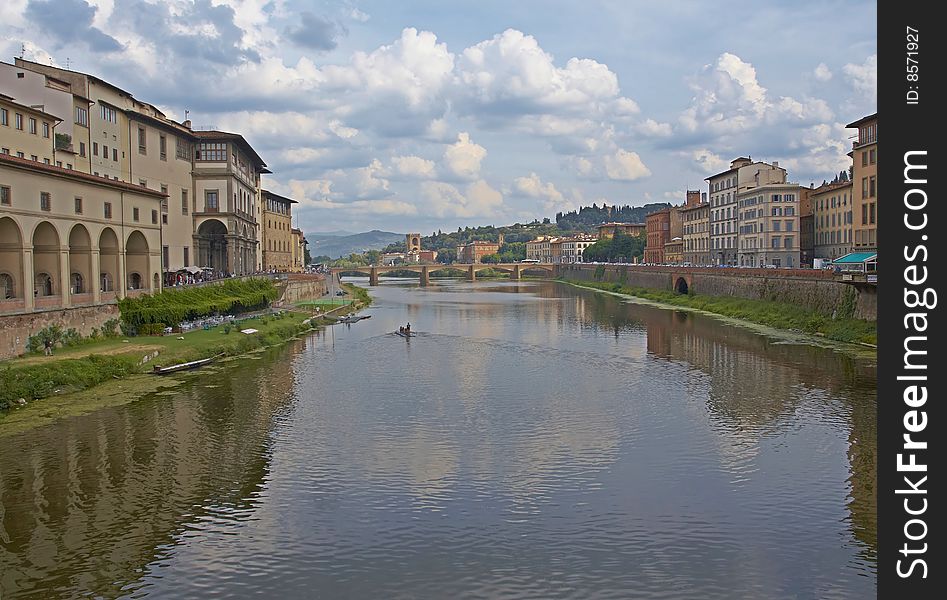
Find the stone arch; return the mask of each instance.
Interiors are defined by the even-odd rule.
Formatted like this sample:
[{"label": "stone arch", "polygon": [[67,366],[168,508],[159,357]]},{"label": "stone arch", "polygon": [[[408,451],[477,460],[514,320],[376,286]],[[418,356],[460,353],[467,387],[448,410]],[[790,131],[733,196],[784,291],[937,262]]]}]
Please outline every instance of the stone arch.
[{"label": "stone arch", "polygon": [[228,230],[224,223],[216,219],[208,219],[198,227],[197,236],[198,257],[202,267],[210,267],[215,270],[224,272],[229,270],[229,251],[227,239]]},{"label": "stone arch", "polygon": [[92,248],[91,237],[85,226],[81,224],[75,224],[69,233],[69,282],[71,295],[91,293],[90,285],[92,281]]},{"label": "stone arch", "polygon": [[41,297],[59,295],[62,289],[62,283],[60,279],[61,268],[60,261],[60,236],[55,227],[49,221],[41,221],[34,230],[32,238],[33,252],[33,264],[34,296]]},{"label": "stone arch", "polygon": [[0,217],[0,301],[24,297],[23,292],[24,288],[23,281],[23,240],[20,228],[16,222],[11,217]]},{"label": "stone arch", "polygon": [[113,229],[106,227],[101,232],[99,238],[100,266],[99,281],[100,291],[108,293],[116,292],[116,284],[119,280],[119,258],[120,250],[118,238]]},{"label": "stone arch", "polygon": [[674,290],[679,294],[687,295],[689,291],[689,287],[688,283],[684,277],[678,277],[675,283]]},{"label": "stone arch", "polygon": [[150,252],[146,238],[140,231],[135,230],[130,233],[125,247],[127,279],[127,289],[132,290],[138,290],[143,289],[148,280]]}]

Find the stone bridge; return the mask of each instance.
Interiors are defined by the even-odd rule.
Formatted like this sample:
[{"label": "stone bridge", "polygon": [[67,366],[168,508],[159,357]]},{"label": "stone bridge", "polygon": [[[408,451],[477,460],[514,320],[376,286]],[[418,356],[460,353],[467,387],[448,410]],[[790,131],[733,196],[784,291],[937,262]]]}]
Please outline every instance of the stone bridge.
[{"label": "stone bridge", "polygon": [[367,275],[372,286],[377,285],[379,275],[394,271],[412,271],[420,274],[420,285],[425,286],[429,284],[429,278],[431,273],[444,270],[458,270],[465,271],[467,280],[475,281],[477,272],[489,269],[509,273],[511,279],[518,280],[524,271],[542,271],[551,276],[557,275],[559,265],[547,263],[511,263],[485,264],[434,264],[430,265],[420,264],[412,264],[385,266],[339,267],[329,269],[333,276],[337,278],[343,273],[356,273]]}]

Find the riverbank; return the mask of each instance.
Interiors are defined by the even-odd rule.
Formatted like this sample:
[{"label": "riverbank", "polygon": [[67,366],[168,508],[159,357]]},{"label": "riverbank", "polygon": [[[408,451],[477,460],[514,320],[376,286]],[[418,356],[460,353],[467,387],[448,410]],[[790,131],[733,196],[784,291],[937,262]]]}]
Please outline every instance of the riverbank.
[{"label": "riverbank", "polygon": [[678,294],[666,291],[625,286],[617,283],[595,282],[560,279],[565,283],[578,287],[593,289],[644,300],[671,308],[683,308],[748,322],[778,330],[811,335],[834,341],[874,347],[877,343],[877,330],[874,322],[846,317],[831,318],[814,311],[787,303],[731,297]]},{"label": "riverbank", "polygon": [[[169,380],[145,374],[155,365],[165,366],[211,357],[236,357],[284,343],[318,327],[333,323],[324,314],[313,316],[311,312],[295,309],[241,320],[239,325],[222,324],[208,329],[164,336],[119,337],[89,342],[73,347],[57,349],[54,356],[30,355],[0,363],[0,429],[5,435],[11,428],[21,430],[23,421],[30,421],[22,407],[43,407],[41,414],[44,418],[84,413],[99,407],[117,403],[116,398],[124,397],[126,402],[155,389],[158,380]],[[367,291],[352,284],[343,284],[354,300],[351,304],[329,312],[340,315],[357,311],[372,303]],[[55,405],[46,406],[51,397],[57,398]],[[245,334],[240,330],[255,329],[255,333]],[[117,381],[123,381],[126,385],[114,386]],[[99,391],[105,385],[113,389]]]}]

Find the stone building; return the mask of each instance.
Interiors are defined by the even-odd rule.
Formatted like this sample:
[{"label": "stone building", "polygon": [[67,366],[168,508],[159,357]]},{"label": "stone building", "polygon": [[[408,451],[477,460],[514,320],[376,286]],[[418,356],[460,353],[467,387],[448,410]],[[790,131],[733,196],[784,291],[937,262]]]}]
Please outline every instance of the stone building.
[{"label": "stone building", "polygon": [[267,190],[262,190],[261,230],[262,234],[262,268],[266,271],[285,271],[296,270],[295,257],[298,252],[298,239],[294,240],[292,224],[292,206],[296,201],[279,195]]},{"label": "stone building", "polygon": [[853,170],[852,177],[854,200],[853,251],[877,251],[878,195],[878,125],[877,112],[849,124],[847,128],[857,128],[859,134],[850,154],[853,159]]},{"label": "stone building", "polygon": [[801,259],[800,216],[808,202],[809,189],[792,183],[768,183],[757,187],[749,188],[737,194],[737,201],[740,245],[738,261],[741,266],[763,267],[767,266],[799,268]]},{"label": "stone building", "polygon": [[812,209],[814,258],[835,259],[852,252],[854,236],[854,220],[856,212],[852,195],[853,187],[852,182],[846,181],[825,184],[810,191],[810,201]]},{"label": "stone building", "polygon": [[611,239],[617,231],[630,236],[637,236],[646,232],[646,224],[638,223],[623,223],[611,222],[601,224],[597,226],[598,232],[598,239]]},{"label": "stone building", "polygon": [[650,264],[661,264],[665,263],[664,249],[666,243],[670,241],[670,209],[663,209],[647,215],[646,220],[647,241],[644,253],[644,262]]}]

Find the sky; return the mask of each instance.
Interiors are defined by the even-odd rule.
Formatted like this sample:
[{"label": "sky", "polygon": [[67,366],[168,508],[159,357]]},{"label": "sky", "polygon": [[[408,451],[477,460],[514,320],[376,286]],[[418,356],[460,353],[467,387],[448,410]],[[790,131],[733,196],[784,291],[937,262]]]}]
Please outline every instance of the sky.
[{"label": "sky", "polygon": [[179,121],[187,114],[196,128],[215,128],[242,134],[274,172],[264,177],[264,188],[297,199],[295,222],[307,232],[384,230],[429,232],[471,226],[528,222],[596,203],[639,206],[651,202],[683,203],[686,189],[706,190],[705,178],[726,168],[733,158],[746,155],[788,168],[790,181],[817,185],[848,167],[853,130],[844,125],[876,111],[877,3],[830,0],[725,4],[692,1],[576,0],[424,0],[392,2],[383,0],[4,0],[0,5],[0,59],[9,62],[17,56],[93,74],[128,91]]}]

